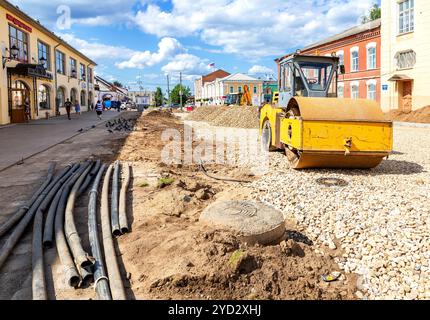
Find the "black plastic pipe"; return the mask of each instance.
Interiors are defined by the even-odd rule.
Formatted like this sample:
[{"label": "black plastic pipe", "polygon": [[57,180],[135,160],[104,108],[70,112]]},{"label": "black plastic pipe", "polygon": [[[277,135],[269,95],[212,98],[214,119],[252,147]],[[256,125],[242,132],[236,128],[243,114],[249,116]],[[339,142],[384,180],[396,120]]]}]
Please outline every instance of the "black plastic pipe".
[{"label": "black plastic pipe", "polygon": [[82,246],[80,237],[79,236],[74,219],[74,208],[76,200],[79,197],[78,192],[80,188],[86,177],[90,171],[93,163],[90,164],[85,170],[74,184],[69,196],[66,207],[65,213],[64,230],[69,247],[75,262],[77,266],[83,268],[88,267],[93,265],[93,262],[89,255],[85,252]]},{"label": "black plastic pipe", "polygon": [[32,220],[38,208],[52,188],[53,188],[61,177],[62,176],[58,176],[52,181],[51,181],[26,213],[19,223],[17,224],[12,233],[0,251],[0,270],[3,265],[7,259],[13,249],[25,231],[28,225]]},{"label": "black plastic pipe", "polygon": [[72,257],[70,253],[64,232],[64,218],[65,210],[70,191],[72,187],[82,174],[88,167],[92,163],[87,162],[82,164],[78,171],[74,174],[72,179],[68,181],[64,188],[57,208],[57,212],[55,216],[55,237],[57,252],[64,271],[67,282],[70,286],[75,287],[79,285],[81,279],[79,274],[76,268]]},{"label": "black plastic pipe", "polygon": [[120,226],[119,221],[119,189],[118,191],[119,183],[119,176],[120,166],[119,161],[116,161],[114,165],[114,170],[112,179],[111,202],[111,220],[112,234],[115,236],[120,236],[121,234]]},{"label": "black plastic pipe", "polygon": [[54,227],[55,217],[57,210],[58,204],[61,198],[62,192],[69,181],[73,178],[73,174],[79,169],[80,165],[79,163],[73,165],[71,169],[71,173],[69,176],[68,180],[64,182],[60,189],[57,193],[52,201],[50,206],[46,217],[45,222],[43,233],[43,246],[45,249],[52,248],[53,244],[54,234]]},{"label": "black plastic pipe", "polygon": [[109,213],[109,186],[113,168],[113,165],[110,165],[104,178],[101,201],[101,219],[103,242],[104,251],[112,296],[113,300],[126,300],[126,296],[117,260],[111,229],[111,223]]},{"label": "black plastic pipe", "polygon": [[103,174],[106,169],[106,165],[102,164],[93,183],[89,193],[88,216],[88,221],[89,237],[92,255],[95,258],[94,271],[95,288],[99,300],[110,300],[112,299],[110,291],[108,279],[106,274],[102,251],[98,235],[97,216],[97,205],[98,191]]},{"label": "black plastic pipe", "polygon": [[79,195],[82,195],[89,186],[91,182],[96,176],[97,175],[101,165],[101,160],[97,160],[95,164],[82,185],[79,190]]},{"label": "black plastic pipe", "polygon": [[46,285],[44,271],[44,265],[42,241],[43,231],[43,215],[49,207],[50,203],[62,186],[72,173],[71,169],[73,165],[69,165],[64,169],[62,170],[58,176],[61,177],[49,192],[39,207],[34,217],[33,227],[32,250],[32,288],[33,300],[47,300]]},{"label": "black plastic pipe", "polygon": [[130,166],[127,162],[123,167],[123,174],[124,178],[121,185],[121,189],[119,199],[119,218],[120,230],[122,234],[125,234],[129,232],[129,226],[127,218],[126,206],[127,192],[129,186],[130,180]]},{"label": "black plastic pipe", "polygon": [[81,283],[80,281],[79,287],[84,288],[94,282],[94,275],[90,267],[83,268],[81,267],[80,266],[79,270],[81,278]]},{"label": "black plastic pipe", "polygon": [[26,205],[21,208],[11,217],[4,223],[0,227],[0,238],[5,234],[24,216],[40,195],[50,183],[53,177],[55,171],[56,163],[50,163],[48,170],[47,176],[43,184],[39,188],[33,195]]}]

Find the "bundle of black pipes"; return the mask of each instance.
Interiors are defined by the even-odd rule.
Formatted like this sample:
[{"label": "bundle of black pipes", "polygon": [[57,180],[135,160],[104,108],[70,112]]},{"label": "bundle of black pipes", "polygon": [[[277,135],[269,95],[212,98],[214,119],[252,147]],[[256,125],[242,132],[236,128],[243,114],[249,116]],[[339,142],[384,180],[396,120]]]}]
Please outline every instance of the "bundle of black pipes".
[{"label": "bundle of black pipes", "polygon": [[[123,285],[116,255],[113,237],[129,232],[129,226],[126,214],[126,200],[130,179],[130,167],[127,163],[124,167],[124,178],[122,184],[119,179],[121,166],[118,161],[109,167],[104,179],[100,211],[107,272],[109,279],[106,274],[97,225],[97,201],[100,184],[106,166],[100,160],[68,165],[54,177],[55,163],[50,163],[46,179],[25,206],[21,208],[7,221],[0,226],[0,238],[10,231],[10,235],[5,244],[0,250],[0,270],[27,227],[33,219],[32,262],[32,287],[33,299],[43,300],[48,298],[47,294],[44,270],[43,250],[52,248],[55,240],[56,247],[67,283],[72,287],[84,286],[95,281],[95,287],[98,298],[102,300],[117,299],[126,299],[125,291]],[[85,252],[74,221],[75,215],[74,209],[76,201],[90,185],[88,209],[88,229],[92,256]],[[115,171],[112,179],[111,206],[109,206],[109,189],[112,171]]]}]

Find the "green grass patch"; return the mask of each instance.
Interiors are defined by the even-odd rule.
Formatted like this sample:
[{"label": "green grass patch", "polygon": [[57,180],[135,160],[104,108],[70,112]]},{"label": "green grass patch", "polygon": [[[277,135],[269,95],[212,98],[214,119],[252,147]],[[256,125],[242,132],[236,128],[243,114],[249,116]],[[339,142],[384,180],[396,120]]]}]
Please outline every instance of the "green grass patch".
[{"label": "green grass patch", "polygon": [[167,177],[165,178],[163,178],[159,179],[158,184],[158,185],[160,188],[164,188],[165,187],[173,184],[175,180],[173,178]]},{"label": "green grass patch", "polygon": [[146,181],[142,181],[144,182],[140,182],[138,185],[138,187],[142,187],[142,188],[150,186],[148,185],[150,184]]},{"label": "green grass patch", "polygon": [[240,260],[244,257],[245,254],[246,253],[241,250],[237,250],[233,252],[229,260],[230,264],[234,266],[236,266]]}]

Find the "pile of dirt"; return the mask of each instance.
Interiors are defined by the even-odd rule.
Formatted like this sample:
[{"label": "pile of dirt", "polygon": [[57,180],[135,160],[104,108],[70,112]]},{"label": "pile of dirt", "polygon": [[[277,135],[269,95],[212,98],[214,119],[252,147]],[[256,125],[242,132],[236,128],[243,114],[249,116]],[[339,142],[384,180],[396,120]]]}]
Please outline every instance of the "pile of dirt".
[{"label": "pile of dirt", "polygon": [[[118,239],[122,263],[126,268],[129,287],[136,299],[325,299],[354,299],[355,281],[354,275],[344,275],[336,282],[326,283],[320,277],[339,270],[333,258],[334,253],[316,254],[311,241],[292,224],[286,224],[285,241],[269,246],[249,246],[233,233],[206,225],[199,218],[204,209],[216,201],[249,200],[252,190],[244,186],[211,179],[198,170],[197,165],[168,165],[160,163],[160,153],[166,144],[161,139],[161,134],[166,127],[181,131],[182,123],[176,118],[166,118],[162,116],[148,117],[143,115],[136,125],[141,129],[130,134],[119,156],[122,161],[133,161],[133,190],[129,203],[133,205],[132,224],[132,232]],[[252,180],[247,169],[211,164],[205,168],[218,176],[226,176],[244,180]],[[161,177],[170,182],[160,187]]]},{"label": "pile of dirt", "polygon": [[[187,228],[187,233],[176,234],[181,238],[182,243],[174,245],[166,239],[148,253],[148,246],[144,244],[142,240],[133,241],[132,251],[135,256],[133,263],[140,264],[139,268],[142,272],[137,280],[135,295],[159,299],[216,299],[253,300],[257,299],[286,300],[294,299],[327,300],[333,300],[354,299],[354,293],[355,287],[352,274],[348,280],[343,275],[341,280],[330,283],[324,282],[321,277],[339,269],[330,256],[321,257],[316,255],[310,245],[302,243],[290,238],[278,245],[268,246],[248,246],[226,231],[216,230],[199,231],[193,228]],[[162,267],[162,261],[153,259],[155,251],[158,255],[158,259],[168,259],[170,267]],[[154,274],[148,269],[148,261],[152,268],[158,268],[158,277],[154,278]],[[139,255],[146,259],[138,259]],[[175,253],[170,250],[175,249]]]},{"label": "pile of dirt", "polygon": [[155,117],[170,118],[174,118],[174,116],[170,110],[154,110],[149,112],[145,115],[148,117]]},{"label": "pile of dirt", "polygon": [[386,119],[388,120],[405,122],[422,123],[430,123],[430,106],[427,106],[420,109],[406,113],[398,109],[392,110],[389,112],[385,114]]},{"label": "pile of dirt", "polygon": [[215,126],[225,127],[246,128],[258,128],[259,124],[258,113],[258,107],[238,106],[204,106],[198,108],[189,115],[185,120],[196,121],[203,121]]}]

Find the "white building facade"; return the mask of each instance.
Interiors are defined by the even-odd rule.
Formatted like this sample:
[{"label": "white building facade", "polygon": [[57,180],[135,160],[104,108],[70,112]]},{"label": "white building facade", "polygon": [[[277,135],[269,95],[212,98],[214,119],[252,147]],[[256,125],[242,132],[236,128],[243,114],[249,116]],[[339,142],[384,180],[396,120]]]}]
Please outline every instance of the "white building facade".
[{"label": "white building facade", "polygon": [[430,68],[430,1],[426,0],[382,0],[381,6],[382,12],[382,50],[381,73],[382,84],[381,105],[384,111],[396,109],[408,112],[430,105],[430,78],[427,73]]}]

